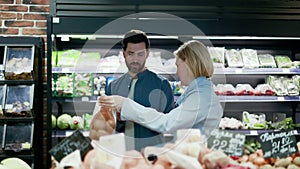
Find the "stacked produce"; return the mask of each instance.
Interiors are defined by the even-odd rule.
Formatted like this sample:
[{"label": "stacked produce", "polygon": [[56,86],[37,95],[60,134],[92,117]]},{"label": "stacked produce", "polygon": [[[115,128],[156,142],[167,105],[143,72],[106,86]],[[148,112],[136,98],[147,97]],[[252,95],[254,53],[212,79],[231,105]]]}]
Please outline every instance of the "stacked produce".
[{"label": "stacked produce", "polygon": [[259,84],[254,88],[249,84],[237,84],[235,88],[232,84],[216,84],[218,85],[214,86],[214,90],[217,95],[230,96],[236,95],[237,96],[248,95],[263,96],[261,95],[267,96],[271,96],[275,94],[275,92],[272,87],[268,84]]},{"label": "stacked produce", "polygon": [[282,76],[268,76],[267,80],[267,84],[268,84],[273,88],[276,93],[276,95],[281,96],[291,95],[292,96],[299,95],[299,88],[300,90],[299,81],[299,76],[297,75],[295,75],[290,78],[289,78]]},{"label": "stacked produce", "polygon": [[[172,169],[176,168],[185,169],[257,169],[285,169],[283,168],[291,169],[300,167],[300,153],[298,152],[286,157],[280,158],[265,158],[259,143],[255,140],[252,140],[245,143],[244,148],[244,154],[241,156],[229,156],[219,150],[213,150],[209,148],[204,144],[201,136],[190,135],[188,133],[184,139],[178,139],[173,143],[168,143],[161,147],[146,147],[142,153],[134,150],[132,151],[127,151],[122,154],[116,154],[112,153],[106,149],[101,148],[97,140],[92,140],[93,149],[88,152],[80,165],[73,168],[90,169],[92,168],[123,169],[141,168],[146,169]],[[101,139],[106,140],[106,136],[102,136],[99,141],[101,143]],[[300,141],[297,144],[298,151],[300,148]],[[123,143],[121,138],[116,142]],[[118,146],[124,146],[123,144]]]},{"label": "stacked produce", "polygon": [[56,116],[52,115],[52,128],[56,128],[56,127],[63,130],[70,129],[76,130],[77,129],[84,129],[84,119],[80,116],[72,116],[66,113],[61,115],[56,118]]},{"label": "stacked produce", "polygon": [[252,114],[246,111],[244,111],[242,121],[232,117],[223,117],[220,122],[219,127],[221,129],[249,129],[253,130],[266,129],[273,130],[292,129],[298,129],[300,128],[300,124],[296,124],[294,123],[292,118],[290,117],[286,118],[283,120],[276,122],[267,121],[264,113],[256,114]]},{"label": "stacked produce", "polygon": [[259,54],[257,50],[251,49],[226,49],[223,47],[208,47],[213,62],[215,67],[219,67],[240,68],[245,68],[249,69],[254,68],[299,68],[299,62],[295,61],[293,62],[288,56],[284,55],[276,55],[274,56],[270,54],[260,53]]}]

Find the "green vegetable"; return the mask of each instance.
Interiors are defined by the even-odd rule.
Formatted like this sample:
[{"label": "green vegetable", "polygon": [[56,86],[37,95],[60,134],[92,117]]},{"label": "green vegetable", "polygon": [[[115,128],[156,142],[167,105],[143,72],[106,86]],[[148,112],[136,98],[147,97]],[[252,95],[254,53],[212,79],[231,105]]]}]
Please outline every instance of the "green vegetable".
[{"label": "green vegetable", "polygon": [[57,127],[60,129],[68,129],[70,126],[70,122],[72,121],[72,117],[68,114],[63,114],[57,118]]},{"label": "green vegetable", "polygon": [[75,130],[78,129],[83,129],[83,121],[82,117],[78,116],[73,116],[71,121],[70,124],[70,128]]},{"label": "green vegetable", "polygon": [[56,117],[52,114],[51,118],[52,120],[52,128],[53,130],[56,126],[57,121]]}]

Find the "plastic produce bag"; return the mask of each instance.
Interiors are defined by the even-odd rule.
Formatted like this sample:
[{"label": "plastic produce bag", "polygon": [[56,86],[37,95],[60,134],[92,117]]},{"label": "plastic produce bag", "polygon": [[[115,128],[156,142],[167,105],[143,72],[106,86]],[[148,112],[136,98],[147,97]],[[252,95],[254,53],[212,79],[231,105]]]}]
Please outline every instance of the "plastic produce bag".
[{"label": "plastic produce bag", "polygon": [[99,110],[98,112],[94,113],[93,118],[91,121],[90,128],[89,137],[93,140],[99,140],[100,137],[105,135],[109,135],[114,133],[116,126],[116,119],[115,112],[113,108],[103,106],[99,106],[98,103],[97,103],[95,107],[95,110]]}]

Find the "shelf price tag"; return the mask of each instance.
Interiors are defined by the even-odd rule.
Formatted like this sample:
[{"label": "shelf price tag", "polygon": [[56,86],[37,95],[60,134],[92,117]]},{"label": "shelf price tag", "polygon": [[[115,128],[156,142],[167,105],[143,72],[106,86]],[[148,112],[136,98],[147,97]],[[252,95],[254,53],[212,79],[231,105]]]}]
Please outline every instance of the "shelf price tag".
[{"label": "shelf price tag", "polygon": [[12,109],[13,108],[13,104],[5,104],[5,109]]},{"label": "shelf price tag", "polygon": [[297,143],[294,134],[293,130],[279,130],[281,131],[269,132],[263,133],[259,135],[259,141],[260,141],[263,152],[265,158],[273,157],[278,158],[276,157],[283,158],[298,152],[298,149],[296,143]]},{"label": "shelf price tag", "polygon": [[79,151],[80,149],[81,158],[83,159],[87,152],[93,149],[88,138],[84,137],[82,133],[78,130],[76,130],[73,134],[65,138],[59,143],[49,150],[49,153],[59,162],[66,156],[71,153],[78,149]]},{"label": "shelf price tag", "polygon": [[231,156],[242,156],[243,154],[244,145],[246,136],[244,134],[231,132],[224,130],[217,130],[217,129],[212,131],[210,136],[208,139],[208,147],[213,150],[218,150],[222,151],[228,155]]},{"label": "shelf price tag", "polygon": [[90,100],[89,97],[83,97],[80,99],[84,102],[88,102]]},{"label": "shelf price tag", "polygon": [[238,74],[242,74],[243,72],[243,70],[238,68],[238,69],[235,70],[235,73]]},{"label": "shelf price tag", "polygon": [[277,100],[280,101],[284,101],[286,99],[283,97],[277,97]]},{"label": "shelf price tag", "polygon": [[283,68],[282,71],[284,73],[290,73],[290,69],[287,68]]}]

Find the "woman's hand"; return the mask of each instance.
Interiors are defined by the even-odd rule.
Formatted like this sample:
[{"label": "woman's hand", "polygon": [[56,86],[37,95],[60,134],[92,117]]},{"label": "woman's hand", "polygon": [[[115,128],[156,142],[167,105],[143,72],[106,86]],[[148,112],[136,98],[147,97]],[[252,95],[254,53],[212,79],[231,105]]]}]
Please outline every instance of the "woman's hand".
[{"label": "woman's hand", "polygon": [[124,102],[126,98],[121,96],[115,95],[111,96],[101,96],[98,101],[100,105],[106,107],[115,108],[116,112],[119,113],[121,112],[121,109]]}]

